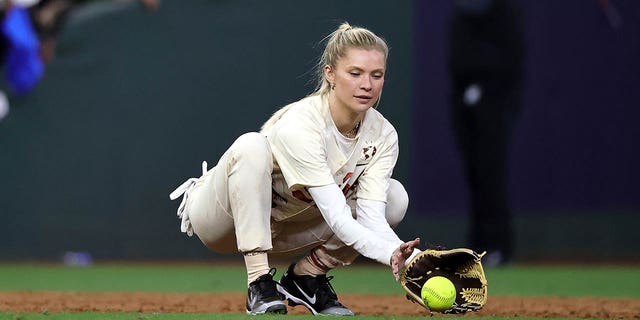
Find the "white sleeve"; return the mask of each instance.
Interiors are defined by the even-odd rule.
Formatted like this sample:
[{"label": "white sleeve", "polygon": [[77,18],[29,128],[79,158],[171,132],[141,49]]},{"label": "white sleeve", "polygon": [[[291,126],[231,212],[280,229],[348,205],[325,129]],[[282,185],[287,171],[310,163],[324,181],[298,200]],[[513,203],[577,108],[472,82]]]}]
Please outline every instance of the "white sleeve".
[{"label": "white sleeve", "polygon": [[356,209],[357,221],[368,229],[374,232],[376,236],[397,244],[397,248],[400,244],[404,243],[397,235],[389,225],[385,217],[386,203],[382,201],[362,199],[358,198],[356,204]]},{"label": "white sleeve", "polygon": [[[405,242],[400,239],[387,222],[385,215],[386,207],[386,203],[381,201],[371,200],[358,198],[356,205],[357,221],[370,230],[376,233],[376,235],[387,240],[387,241],[397,243],[396,248]],[[422,251],[416,248],[410,257],[406,259],[405,263],[409,263],[415,256]]]},{"label": "white sleeve", "polygon": [[386,265],[390,265],[391,256],[403,241],[397,239],[391,240],[386,237],[379,237],[375,230],[371,230],[360,223],[353,218],[350,207],[346,204],[346,200],[342,192],[336,184],[330,184],[319,187],[312,187],[308,188],[309,191],[325,220],[336,236],[347,245],[352,247],[362,255]]}]

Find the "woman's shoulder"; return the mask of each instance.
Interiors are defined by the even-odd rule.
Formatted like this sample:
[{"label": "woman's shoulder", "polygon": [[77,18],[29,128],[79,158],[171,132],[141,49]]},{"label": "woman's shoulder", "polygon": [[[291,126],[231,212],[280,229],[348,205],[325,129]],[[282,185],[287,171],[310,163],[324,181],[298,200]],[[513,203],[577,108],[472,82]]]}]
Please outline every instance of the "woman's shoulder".
[{"label": "woman's shoulder", "polygon": [[262,131],[265,132],[271,130],[271,128],[277,124],[280,126],[285,123],[289,126],[293,124],[302,124],[307,122],[307,120],[316,121],[320,114],[318,111],[321,104],[320,100],[317,97],[309,96],[288,104],[276,111],[265,123],[262,127]]},{"label": "woman's shoulder", "polygon": [[395,128],[391,122],[380,112],[376,109],[372,108],[367,111],[365,123],[366,126],[372,129],[380,135],[384,135],[397,134]]},{"label": "woman's shoulder", "polygon": [[300,112],[315,112],[319,111],[322,107],[323,100],[321,96],[316,95],[312,95],[303,98],[290,104],[294,107]]},{"label": "woman's shoulder", "polygon": [[322,101],[321,97],[315,96],[308,96],[292,103],[288,105],[288,116],[295,120],[293,121],[300,121],[304,122],[307,120],[314,122],[318,122],[318,119],[322,117]]}]

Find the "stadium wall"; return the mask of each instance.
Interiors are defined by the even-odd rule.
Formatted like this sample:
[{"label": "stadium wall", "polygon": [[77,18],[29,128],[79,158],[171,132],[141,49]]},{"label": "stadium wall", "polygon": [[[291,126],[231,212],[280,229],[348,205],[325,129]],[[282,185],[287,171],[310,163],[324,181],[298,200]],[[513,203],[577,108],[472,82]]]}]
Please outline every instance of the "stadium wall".
[{"label": "stadium wall", "polygon": [[[5,221],[0,227],[0,260],[55,260],[68,251],[88,251],[95,259],[167,259],[206,258],[214,256],[195,239],[180,233],[175,210],[179,203],[169,201],[168,194],[185,179],[200,175],[200,161],[207,160],[212,166],[237,135],[256,130],[274,110],[305,95],[313,89],[311,70],[321,49],[317,42],[343,21],[371,28],[389,41],[391,52],[381,110],[399,130],[401,154],[395,176],[406,184],[412,200],[406,222],[398,230],[406,238],[420,234],[425,240],[449,246],[464,245],[466,195],[446,120],[446,85],[444,35],[448,1],[323,1],[292,5],[292,1],[251,1],[163,0],[159,12],[147,12],[138,4],[102,1],[90,3],[72,14],[60,37],[57,55],[36,90],[25,97],[12,97],[11,115],[0,123],[0,212]],[[628,126],[640,113],[629,108],[629,98],[638,97],[632,90],[633,72],[617,74],[618,84],[627,89],[622,97],[615,96],[618,87],[594,80],[584,90],[601,88],[596,100],[580,96],[582,85],[564,88],[564,84],[587,76],[596,78],[611,69],[601,67],[584,76],[567,70],[552,76],[545,60],[529,59],[531,88],[514,144],[513,195],[517,226],[518,257],[523,260],[574,256],[578,258],[636,259],[640,241],[630,227],[639,224],[637,188],[632,184],[640,178],[634,165],[640,158],[630,136],[637,136],[637,126]],[[603,42],[571,42],[538,19],[548,10],[569,5],[542,2],[529,7],[528,32],[538,55],[551,55],[550,46],[581,45],[581,53]],[[604,53],[614,70],[638,70],[638,62],[629,58],[638,52],[637,41],[629,45],[627,32],[609,39],[590,10],[586,18],[575,17],[605,43],[620,46]],[[593,127],[608,119],[605,132],[582,134],[585,125]],[[590,248],[609,249],[622,242],[628,245],[602,257]],[[604,104],[615,113],[604,115],[599,111]],[[553,14],[551,20],[558,28],[563,20]],[[580,218],[580,228],[575,227],[575,218]]]}]

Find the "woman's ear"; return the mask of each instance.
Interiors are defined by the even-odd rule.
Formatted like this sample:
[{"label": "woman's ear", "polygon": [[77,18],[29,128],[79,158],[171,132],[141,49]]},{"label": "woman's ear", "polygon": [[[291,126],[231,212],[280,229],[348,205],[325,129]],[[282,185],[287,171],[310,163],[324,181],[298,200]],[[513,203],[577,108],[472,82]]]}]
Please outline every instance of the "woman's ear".
[{"label": "woman's ear", "polygon": [[324,74],[325,78],[330,84],[334,84],[335,80],[335,74],[333,68],[329,65],[325,65],[324,70]]}]

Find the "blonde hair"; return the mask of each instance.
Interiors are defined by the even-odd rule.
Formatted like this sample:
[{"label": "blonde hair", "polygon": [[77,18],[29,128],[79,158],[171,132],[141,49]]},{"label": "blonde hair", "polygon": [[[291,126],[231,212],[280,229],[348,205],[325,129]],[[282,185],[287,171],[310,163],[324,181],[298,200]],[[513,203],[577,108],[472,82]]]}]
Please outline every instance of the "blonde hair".
[{"label": "blonde hair", "polygon": [[[315,90],[309,96],[329,94],[331,84],[325,78],[324,70],[327,65],[334,69],[337,67],[337,63],[341,58],[345,57],[349,49],[354,49],[377,50],[383,53],[385,64],[388,56],[389,50],[385,41],[370,30],[360,27],[352,26],[347,22],[343,22],[337,29],[320,41],[321,43],[326,41],[324,52],[319,58],[315,68],[316,80],[317,81]],[[289,108],[290,105],[277,110],[262,127],[262,130],[270,127],[283,116]]]},{"label": "blonde hair", "polygon": [[330,84],[326,79],[324,73],[324,69],[327,65],[334,69],[337,67],[337,62],[344,57],[349,49],[354,49],[377,50],[383,53],[385,62],[386,63],[389,51],[388,47],[385,41],[370,30],[361,27],[351,26],[348,22],[344,22],[337,29],[322,40],[321,42],[326,41],[326,45],[323,53],[318,60],[315,71],[317,80],[315,91],[310,95],[321,95],[330,92]]}]

